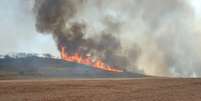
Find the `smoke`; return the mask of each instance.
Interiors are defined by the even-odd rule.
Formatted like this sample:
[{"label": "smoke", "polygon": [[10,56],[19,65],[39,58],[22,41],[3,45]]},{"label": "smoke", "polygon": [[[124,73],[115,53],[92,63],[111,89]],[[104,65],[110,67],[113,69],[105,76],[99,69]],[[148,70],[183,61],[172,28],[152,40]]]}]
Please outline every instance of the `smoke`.
[{"label": "smoke", "polygon": [[63,45],[67,49],[68,53],[73,54],[77,52],[81,53],[83,56],[90,55],[96,58],[100,58],[111,65],[121,67],[129,71],[138,72],[142,72],[149,75],[172,76],[201,76],[201,51],[200,53],[201,46],[199,46],[200,41],[200,32],[196,31],[195,26],[196,26],[194,12],[191,5],[186,0],[35,0],[34,10],[36,17],[36,27],[39,32],[46,34],[52,34],[57,44],[59,51]]}]

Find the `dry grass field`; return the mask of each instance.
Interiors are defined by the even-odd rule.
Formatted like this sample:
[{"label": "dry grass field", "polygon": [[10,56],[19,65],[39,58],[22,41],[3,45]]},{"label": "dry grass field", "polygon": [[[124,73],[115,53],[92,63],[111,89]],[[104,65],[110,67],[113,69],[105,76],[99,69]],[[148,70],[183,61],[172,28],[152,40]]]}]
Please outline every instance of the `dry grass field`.
[{"label": "dry grass field", "polygon": [[0,81],[0,101],[201,101],[201,79],[171,79],[155,78],[157,79],[149,78],[143,79],[123,79],[115,80],[109,79],[103,80],[63,80],[59,79],[45,80],[4,80]]}]

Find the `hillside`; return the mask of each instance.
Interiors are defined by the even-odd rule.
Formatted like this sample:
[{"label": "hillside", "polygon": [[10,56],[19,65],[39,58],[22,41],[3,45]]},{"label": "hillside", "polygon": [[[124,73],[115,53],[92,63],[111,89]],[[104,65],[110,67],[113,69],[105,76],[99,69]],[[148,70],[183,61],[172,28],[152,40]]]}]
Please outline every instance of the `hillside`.
[{"label": "hillside", "polygon": [[3,78],[4,76],[29,77],[40,77],[38,78],[47,77],[54,77],[77,78],[94,78],[98,77],[105,78],[116,77],[120,78],[133,77],[142,77],[144,76],[136,73],[124,72],[120,73],[110,72],[105,71],[92,67],[75,63],[68,62],[62,61],[63,60],[48,57],[28,56],[25,57],[16,57],[18,58],[7,57],[0,59],[0,74]]}]

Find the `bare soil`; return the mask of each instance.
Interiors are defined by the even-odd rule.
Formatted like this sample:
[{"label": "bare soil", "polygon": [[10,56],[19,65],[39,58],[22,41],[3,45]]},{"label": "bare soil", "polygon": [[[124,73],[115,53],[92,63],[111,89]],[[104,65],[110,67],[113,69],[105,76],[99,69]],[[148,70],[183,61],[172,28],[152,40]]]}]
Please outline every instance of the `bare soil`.
[{"label": "bare soil", "polygon": [[201,79],[177,79],[155,78],[157,79],[151,78],[145,78],[143,79],[119,79],[114,80],[110,79],[103,80],[63,80],[59,79],[45,80],[4,80],[0,81],[0,101],[201,101]]}]

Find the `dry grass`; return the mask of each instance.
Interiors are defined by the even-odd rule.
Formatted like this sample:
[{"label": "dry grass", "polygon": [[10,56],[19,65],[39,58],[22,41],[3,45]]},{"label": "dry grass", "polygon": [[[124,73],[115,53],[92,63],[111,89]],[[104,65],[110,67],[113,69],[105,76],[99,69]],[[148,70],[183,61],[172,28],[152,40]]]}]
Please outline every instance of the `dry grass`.
[{"label": "dry grass", "polygon": [[201,79],[139,79],[133,80],[20,80],[0,81],[0,101],[201,101]]}]

